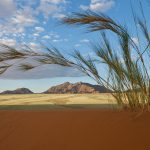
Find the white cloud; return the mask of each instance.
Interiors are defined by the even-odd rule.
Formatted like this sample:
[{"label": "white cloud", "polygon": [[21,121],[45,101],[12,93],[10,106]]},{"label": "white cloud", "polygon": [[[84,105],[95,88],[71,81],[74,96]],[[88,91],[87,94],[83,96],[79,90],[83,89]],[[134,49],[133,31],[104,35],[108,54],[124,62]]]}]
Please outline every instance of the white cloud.
[{"label": "white cloud", "polygon": [[70,41],[66,38],[62,39],[59,37],[59,38],[54,39],[51,41],[55,43],[58,42],[66,42]]},{"label": "white cloud", "polygon": [[54,14],[55,12],[60,11],[60,8],[55,5],[51,5],[51,4],[48,5],[44,3],[43,5],[42,3],[38,9],[40,13],[41,11],[44,15],[44,17],[48,19],[49,16]]},{"label": "white cloud", "polygon": [[27,8],[26,10],[18,11],[11,19],[11,23],[16,25],[27,26],[31,26],[35,24],[36,22],[37,24],[37,20],[32,16],[31,10],[30,12]]},{"label": "white cloud", "polygon": [[114,6],[115,5],[115,1],[113,0],[91,0],[90,5],[88,6],[84,5],[80,5],[80,8],[84,10],[88,10],[95,11],[104,12],[108,10]]},{"label": "white cloud", "polygon": [[63,14],[62,12],[64,11],[64,6],[62,6],[62,4],[66,4],[66,1],[64,0],[42,0],[40,1],[40,5],[37,9],[37,13],[42,13],[47,20],[50,16],[51,17],[59,19],[65,16]]},{"label": "white cloud", "polygon": [[83,73],[72,67],[65,67],[57,65],[50,64],[52,65],[43,65],[42,67],[38,67],[32,70],[31,70],[24,72],[19,70],[18,67],[15,66],[9,69],[3,74],[0,77],[2,79],[38,79],[60,77],[77,77],[86,76]]},{"label": "white cloud", "polygon": [[[3,19],[0,23],[0,38],[2,42],[6,42],[6,37],[10,39],[8,44],[13,46],[13,39],[17,39],[15,40],[21,42],[24,40],[29,41],[33,40],[31,41],[35,42],[38,38],[39,37],[46,39],[50,39],[50,38],[54,40],[53,42],[66,42],[69,40],[61,38],[63,39],[61,39],[59,35],[55,33],[53,35],[42,35],[42,33],[46,30],[45,25],[49,23],[48,20],[45,19],[40,22],[39,15],[43,14],[46,19],[46,15],[48,19],[50,18],[57,19],[61,19],[66,16],[65,15],[65,10],[67,2],[67,0],[41,0],[34,2],[30,0],[0,0],[0,19]],[[24,33],[28,32],[28,34]]]},{"label": "white cloud", "polygon": [[16,44],[16,40],[12,39],[4,38],[6,39],[0,39],[0,44],[2,44],[10,46],[15,46]]},{"label": "white cloud", "polygon": [[40,35],[37,33],[32,34],[37,37],[38,36]]},{"label": "white cloud", "polygon": [[52,40],[52,42],[62,42],[62,40],[60,39],[56,39]]},{"label": "white cloud", "polygon": [[7,17],[6,16],[5,21],[1,22],[0,27],[1,33],[1,37],[11,36],[15,36],[16,38],[21,35],[19,34],[25,33],[27,27],[30,27],[36,24],[37,23],[38,23],[37,19],[35,17],[33,12],[34,12],[32,8],[28,7],[24,6],[26,7],[22,7],[18,9],[13,13],[11,17]]},{"label": "white cloud", "polygon": [[62,19],[66,17],[66,15],[65,14],[57,13],[59,14],[55,14],[54,13],[53,18]]},{"label": "white cloud", "polygon": [[53,3],[57,4],[60,3],[66,3],[66,1],[64,0],[50,0],[52,4]]},{"label": "white cloud", "polygon": [[40,50],[40,48],[41,48],[39,44],[32,42],[30,42],[29,45],[30,48],[34,50]]},{"label": "white cloud", "polygon": [[35,27],[35,30],[39,33],[44,31],[46,30],[42,27]]},{"label": "white cloud", "polygon": [[67,3],[66,2],[65,0],[41,0],[41,2],[47,2],[55,4],[63,3]]},{"label": "white cloud", "polygon": [[81,5],[80,4],[80,8],[83,10],[88,10],[89,8],[89,6]]},{"label": "white cloud", "polygon": [[139,41],[137,37],[132,37],[133,42],[137,45],[139,45]]},{"label": "white cloud", "polygon": [[75,47],[80,47],[82,45],[78,44],[75,44]]},{"label": "white cloud", "polygon": [[51,37],[47,35],[46,35],[41,38],[45,39],[50,39]]},{"label": "white cloud", "polygon": [[44,39],[51,39],[51,41],[55,43],[60,42],[68,42],[69,41],[68,38],[61,37],[58,33],[54,32],[52,32],[47,35],[45,35],[41,38]]},{"label": "white cloud", "polygon": [[16,9],[15,2],[14,4],[13,0],[0,0],[0,17],[4,18],[5,17],[9,17],[13,15]]},{"label": "white cloud", "polygon": [[39,33],[34,33],[33,36],[37,36],[36,37],[41,35],[37,34]]},{"label": "white cloud", "polygon": [[89,43],[91,41],[87,39],[84,39],[79,42],[84,43]]},{"label": "white cloud", "polygon": [[24,32],[24,27],[19,26],[15,26],[11,24],[8,25],[6,24],[2,25],[0,25],[0,29],[2,32],[0,33],[4,36],[9,35],[16,34],[16,36],[19,35],[19,34]]}]

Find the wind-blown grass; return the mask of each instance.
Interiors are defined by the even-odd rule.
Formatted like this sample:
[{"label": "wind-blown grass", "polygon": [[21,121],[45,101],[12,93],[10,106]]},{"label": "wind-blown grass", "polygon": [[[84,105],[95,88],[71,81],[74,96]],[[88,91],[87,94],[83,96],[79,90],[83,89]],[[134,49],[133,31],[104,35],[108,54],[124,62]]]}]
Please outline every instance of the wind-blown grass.
[{"label": "wind-blown grass", "polygon": [[[63,23],[70,25],[76,25],[80,26],[85,25],[90,32],[97,31],[101,31],[101,39],[100,44],[93,44],[93,50],[95,53],[96,59],[92,59],[90,56],[86,57],[82,55],[79,51],[75,51],[71,56],[71,58],[68,58],[57,49],[55,48],[46,48],[47,52],[43,53],[36,53],[32,51],[19,51],[10,47],[2,45],[4,52],[0,52],[0,60],[2,64],[8,60],[21,59],[31,58],[35,58],[37,62],[40,62],[40,65],[47,64],[57,64],[63,66],[70,67],[74,67],[78,69],[93,79],[99,84],[111,89],[114,91],[112,94],[115,98],[118,104],[125,107],[131,108],[132,110],[141,109],[149,109],[150,105],[150,85],[149,64],[150,50],[149,52],[150,44],[150,38],[147,23],[143,12],[141,2],[140,4],[143,16],[143,20],[140,19],[134,16],[133,18],[135,23],[136,33],[138,40],[138,44],[133,40],[132,36],[127,28],[119,24],[111,18],[102,14],[98,14],[91,12],[76,13],[71,16],[64,19]],[[98,70],[97,66],[97,62],[105,64],[108,71],[108,79],[104,78]],[[107,30],[114,36],[115,36],[119,46],[119,55],[113,47],[111,39],[107,38]],[[32,64],[21,64],[20,68],[23,70],[29,70],[34,68],[37,66],[32,66]],[[10,67],[7,63],[8,68],[3,65],[1,69],[3,69],[2,74]],[[143,39],[139,38],[139,34],[143,33],[142,38]],[[140,29],[136,27],[137,23],[139,25]],[[144,46],[141,44],[144,40]],[[134,53],[134,59],[132,58]]]}]

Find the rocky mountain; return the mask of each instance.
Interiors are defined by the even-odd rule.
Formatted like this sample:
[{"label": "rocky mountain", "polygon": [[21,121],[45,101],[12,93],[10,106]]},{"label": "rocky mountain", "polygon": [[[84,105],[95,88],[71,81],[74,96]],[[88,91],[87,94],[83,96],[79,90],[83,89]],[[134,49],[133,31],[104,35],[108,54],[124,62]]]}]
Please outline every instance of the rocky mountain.
[{"label": "rocky mountain", "polygon": [[57,94],[72,93],[76,93],[80,94],[87,93],[108,93],[112,92],[112,91],[102,86],[97,85],[93,85],[88,83],[79,82],[74,84],[68,82],[55,86],[52,87],[43,93],[50,94]]},{"label": "rocky mountain", "polygon": [[8,90],[1,93],[2,94],[32,94],[34,93],[30,90],[26,88],[19,88],[17,89],[12,91]]}]

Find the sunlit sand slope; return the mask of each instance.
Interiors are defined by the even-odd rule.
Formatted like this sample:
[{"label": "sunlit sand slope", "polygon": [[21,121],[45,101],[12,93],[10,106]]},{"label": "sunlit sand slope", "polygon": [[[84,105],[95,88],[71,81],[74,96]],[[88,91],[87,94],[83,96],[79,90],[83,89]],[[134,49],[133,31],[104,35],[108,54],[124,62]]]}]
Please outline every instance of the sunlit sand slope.
[{"label": "sunlit sand slope", "polygon": [[28,94],[26,95],[0,95],[0,105],[29,105],[46,104],[56,104],[60,105],[69,104],[114,104],[115,102],[114,98],[110,95],[112,94]]},{"label": "sunlit sand slope", "polygon": [[0,111],[0,150],[150,150],[150,113],[144,113],[140,114],[132,112],[114,111],[110,110],[72,109],[63,109],[59,110],[37,111]]}]

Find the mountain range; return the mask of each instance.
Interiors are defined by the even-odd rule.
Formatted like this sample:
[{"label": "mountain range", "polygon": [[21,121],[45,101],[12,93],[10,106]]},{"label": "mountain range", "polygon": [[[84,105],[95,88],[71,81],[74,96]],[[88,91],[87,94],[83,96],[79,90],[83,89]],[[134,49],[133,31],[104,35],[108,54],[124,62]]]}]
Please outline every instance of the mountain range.
[{"label": "mountain range", "polygon": [[[112,91],[104,87],[105,86],[94,85],[87,83],[80,82],[74,83],[75,84],[69,82],[65,82],[65,83],[55,86],[53,86],[46,91],[42,93],[47,94],[76,94],[93,93],[108,93],[112,92]],[[32,94],[34,93],[30,90],[26,88],[18,88],[18,89],[10,91],[10,90],[4,91],[0,94]]]},{"label": "mountain range", "polygon": [[17,89],[12,91],[8,90],[6,91],[4,91],[0,94],[32,94],[34,93],[30,90],[26,88],[19,88]]},{"label": "mountain range", "polygon": [[91,93],[107,93],[112,92],[106,88],[102,86],[94,85],[87,83],[80,82],[72,84],[72,83],[67,82],[56,86],[54,86],[50,88],[46,91],[43,93],[50,94],[60,94],[69,93],[73,94],[78,93],[76,94]]}]

